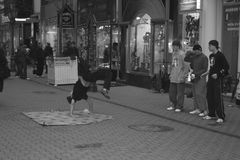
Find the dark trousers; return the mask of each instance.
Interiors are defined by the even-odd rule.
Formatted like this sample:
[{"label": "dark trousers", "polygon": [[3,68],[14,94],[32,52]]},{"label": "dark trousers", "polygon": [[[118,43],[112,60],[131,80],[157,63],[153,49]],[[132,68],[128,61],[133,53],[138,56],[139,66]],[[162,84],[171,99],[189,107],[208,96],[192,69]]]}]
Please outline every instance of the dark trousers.
[{"label": "dark trousers", "polygon": [[96,71],[92,72],[88,74],[83,77],[84,79],[85,80],[91,82],[96,82],[98,80],[104,80],[104,84],[103,88],[104,88],[108,90],[110,89],[111,82],[112,78],[112,73],[110,69],[99,69]]},{"label": "dark trousers", "polygon": [[4,81],[1,77],[0,79],[0,92],[4,91],[3,90]]},{"label": "dark trousers", "polygon": [[20,76],[20,71],[21,73],[20,69],[21,71],[21,63],[17,61],[15,61],[16,67],[16,72],[15,76]]},{"label": "dark trousers", "polygon": [[207,95],[208,107],[209,113],[208,115],[212,117],[216,117],[217,114],[218,118],[225,119],[224,107],[222,95],[221,96],[222,88],[222,84],[221,79],[215,79],[209,78],[207,85]]},{"label": "dark trousers", "polygon": [[35,73],[39,76],[41,76],[43,74],[44,66],[44,60],[38,60],[37,63],[37,73]]},{"label": "dark trousers", "polygon": [[18,66],[19,68],[19,74],[20,78],[27,78],[27,62],[23,60],[24,61],[20,61],[18,65],[20,66]]}]

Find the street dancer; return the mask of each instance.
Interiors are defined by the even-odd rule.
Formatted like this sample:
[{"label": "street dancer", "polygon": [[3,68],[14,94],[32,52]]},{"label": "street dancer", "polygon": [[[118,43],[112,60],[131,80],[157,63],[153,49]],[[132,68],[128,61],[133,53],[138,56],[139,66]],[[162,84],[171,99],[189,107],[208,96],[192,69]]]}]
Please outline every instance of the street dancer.
[{"label": "street dancer", "polygon": [[79,101],[83,99],[88,103],[88,109],[84,109],[83,112],[84,113],[88,114],[93,112],[93,104],[92,100],[88,97],[87,92],[89,88],[90,83],[85,81],[82,77],[83,76],[79,76],[79,79],[75,84],[73,88],[73,91],[72,91],[70,96],[67,97],[67,99],[70,105],[70,116],[73,116],[73,110],[77,101]]},{"label": "street dancer", "polygon": [[94,83],[98,80],[104,80],[104,83],[103,88],[100,92],[106,97],[104,98],[110,99],[110,96],[108,95],[110,88],[112,77],[112,73],[110,69],[108,68],[99,68],[95,70],[90,66],[87,60],[87,52],[84,52],[81,58],[79,58],[78,68],[79,76],[82,76],[83,79],[88,82],[92,82]]},{"label": "street dancer", "polygon": [[209,112],[207,116],[203,117],[205,119],[209,120],[217,117],[218,118],[216,122],[219,123],[223,123],[225,119],[224,107],[222,95],[221,96],[222,90],[222,80],[224,76],[228,74],[229,66],[229,65],[223,53],[219,51],[219,45],[218,41],[214,40],[210,40],[212,41],[209,41],[209,51],[213,53],[209,55],[210,64],[209,77],[207,85],[207,94],[208,108]]},{"label": "street dancer", "polygon": [[102,91],[101,89],[101,93],[105,96],[103,97],[110,99],[110,96],[108,95],[110,88],[112,76],[112,73],[110,69],[104,68],[105,69],[100,68],[95,71],[90,71],[90,66],[87,61],[87,57],[86,53],[87,52],[83,53],[81,58],[79,58],[78,69],[79,80],[76,83],[73,88],[73,90],[70,96],[67,97],[67,99],[70,105],[70,114],[72,117],[73,113],[73,109],[76,102],[82,99],[86,100],[87,101],[89,106],[89,110],[84,110],[88,113],[93,112],[93,104],[91,100],[88,96],[87,94],[90,84],[91,83],[95,82],[98,80],[104,80],[104,85]]}]

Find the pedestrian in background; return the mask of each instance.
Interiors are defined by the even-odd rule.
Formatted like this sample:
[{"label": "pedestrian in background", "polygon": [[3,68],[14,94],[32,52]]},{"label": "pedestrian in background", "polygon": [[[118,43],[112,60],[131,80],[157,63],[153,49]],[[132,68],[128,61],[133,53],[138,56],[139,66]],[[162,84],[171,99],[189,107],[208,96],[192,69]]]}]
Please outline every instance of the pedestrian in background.
[{"label": "pedestrian in background", "polygon": [[75,59],[76,56],[78,60],[79,58],[79,52],[77,46],[76,48],[76,43],[73,41],[72,40],[71,47],[71,53],[70,57],[73,57],[70,59]]},{"label": "pedestrian in background", "polygon": [[7,60],[5,56],[4,50],[3,49],[1,45],[0,48],[0,74],[1,72],[0,79],[0,92],[4,91],[3,90],[4,83],[4,79],[3,75],[5,67],[7,64]]},{"label": "pedestrian in background", "polygon": [[28,55],[27,50],[27,46],[23,44],[21,44],[17,54],[19,66],[19,74],[20,78],[24,79],[28,79],[26,80],[30,79],[27,77],[27,57]]},{"label": "pedestrian in background", "polygon": [[46,61],[46,60],[48,57],[51,58],[53,57],[53,50],[50,44],[51,43],[47,43],[46,47],[44,49],[44,58],[45,72],[47,75],[48,71],[48,67]]},{"label": "pedestrian in background", "polygon": [[189,67],[189,66],[184,60],[185,54],[182,50],[181,48],[182,48],[181,42],[179,40],[175,40],[172,44],[173,51],[172,58],[172,62],[170,76],[170,80],[169,97],[171,106],[166,109],[169,110],[175,110],[175,112],[181,112],[183,108],[184,100],[185,80]]},{"label": "pedestrian in background", "polygon": [[36,74],[38,78],[39,77],[42,76],[44,67],[44,62],[45,58],[41,43],[38,43],[36,50],[35,49],[36,54],[37,68]]},{"label": "pedestrian in background", "polygon": [[207,85],[206,79],[208,68],[208,57],[202,53],[202,47],[199,45],[197,44],[193,46],[193,51],[191,51],[187,52],[185,58],[183,59],[187,62],[190,62],[190,65],[192,72],[190,73],[192,85],[193,98],[194,110],[188,113],[193,114],[197,114],[202,117],[207,115],[207,101],[206,96],[207,92],[206,83]]},{"label": "pedestrian in background", "polygon": [[219,123],[223,123],[225,119],[224,107],[222,95],[222,81],[224,76],[228,74],[229,66],[229,65],[224,55],[220,50],[219,52],[219,45],[218,41],[214,40],[210,40],[212,41],[209,41],[209,51],[212,52],[209,57],[210,65],[209,76],[207,86],[207,96],[208,108],[209,112],[207,116],[203,117],[205,119],[209,120],[217,117],[218,118],[216,122]]}]

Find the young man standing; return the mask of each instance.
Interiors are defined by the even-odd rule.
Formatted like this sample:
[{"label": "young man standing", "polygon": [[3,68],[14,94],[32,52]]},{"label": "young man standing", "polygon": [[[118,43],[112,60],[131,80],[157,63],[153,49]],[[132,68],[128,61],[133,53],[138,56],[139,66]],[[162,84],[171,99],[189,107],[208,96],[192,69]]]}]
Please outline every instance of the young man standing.
[{"label": "young man standing", "polygon": [[166,109],[169,110],[175,110],[175,112],[181,112],[183,108],[184,100],[185,81],[185,78],[188,71],[189,67],[186,62],[184,62],[185,53],[181,50],[181,43],[179,40],[175,40],[172,44],[173,50],[172,61],[170,77],[169,100],[170,99],[171,106]]},{"label": "young man standing", "polygon": [[229,65],[224,55],[219,50],[219,45],[218,41],[214,40],[210,40],[212,41],[209,41],[209,51],[213,53],[209,55],[210,65],[209,76],[207,86],[207,94],[208,108],[209,112],[207,116],[204,117],[204,119],[208,119],[207,120],[215,118],[217,115],[217,123],[223,123],[225,119],[224,106],[222,97],[221,92],[222,94],[222,81],[223,77],[227,74],[229,69]]},{"label": "young man standing", "polygon": [[194,110],[188,113],[193,114],[197,114],[202,117],[207,115],[207,106],[206,91],[207,93],[206,84],[206,79],[208,68],[208,57],[202,53],[202,47],[199,45],[197,44],[193,46],[193,51],[190,51],[186,53],[186,58],[185,56],[184,60],[191,63],[190,64],[192,70],[191,74],[192,90],[194,99],[193,104],[194,102]]}]

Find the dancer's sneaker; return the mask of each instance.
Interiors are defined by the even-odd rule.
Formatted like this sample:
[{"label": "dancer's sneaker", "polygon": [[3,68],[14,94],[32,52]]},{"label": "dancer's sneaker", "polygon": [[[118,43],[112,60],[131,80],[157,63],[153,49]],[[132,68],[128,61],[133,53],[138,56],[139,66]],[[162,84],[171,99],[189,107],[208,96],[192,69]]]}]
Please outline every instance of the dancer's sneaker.
[{"label": "dancer's sneaker", "polygon": [[68,96],[66,97],[69,104],[71,104],[72,101],[72,97],[70,96]]},{"label": "dancer's sneaker", "polygon": [[108,94],[108,90],[104,88],[101,90],[101,92],[105,98],[110,99],[110,96]]}]

